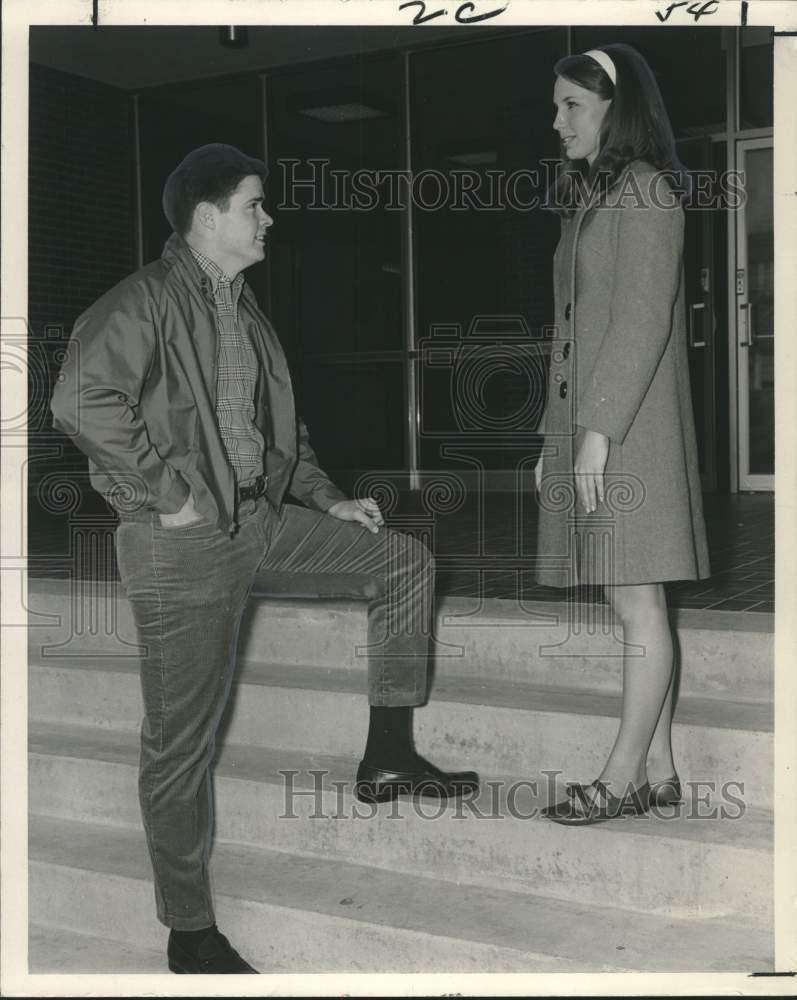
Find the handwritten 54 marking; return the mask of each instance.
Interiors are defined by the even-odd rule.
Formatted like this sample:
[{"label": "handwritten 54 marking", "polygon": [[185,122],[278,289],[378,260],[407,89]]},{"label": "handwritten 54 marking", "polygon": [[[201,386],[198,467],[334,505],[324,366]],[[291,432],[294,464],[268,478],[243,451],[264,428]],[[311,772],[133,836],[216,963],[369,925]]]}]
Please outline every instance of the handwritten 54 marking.
[{"label": "handwritten 54 marking", "polygon": [[716,13],[719,8],[719,0],[705,0],[705,2],[695,2],[689,3],[689,0],[680,0],[680,2],[673,2],[668,5],[664,11],[657,11],[656,15],[660,22],[666,22],[674,11],[680,8],[686,8],[685,12],[693,16],[695,22],[699,21],[700,17]]}]

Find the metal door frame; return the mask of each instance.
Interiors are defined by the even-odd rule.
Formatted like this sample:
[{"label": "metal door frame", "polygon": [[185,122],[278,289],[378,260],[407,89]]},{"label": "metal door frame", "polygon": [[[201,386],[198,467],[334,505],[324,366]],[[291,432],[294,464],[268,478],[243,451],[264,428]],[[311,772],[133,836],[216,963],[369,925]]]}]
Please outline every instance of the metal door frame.
[{"label": "metal door frame", "polygon": [[[693,409],[697,417],[699,406],[703,433],[703,463],[700,473],[702,492],[716,493],[718,483],[717,466],[717,435],[716,336],[717,332],[714,265],[714,219],[709,212],[699,211],[701,234],[700,285],[703,293],[700,302],[691,302],[689,295],[685,296],[688,348],[704,351],[702,385],[693,385],[690,360],[690,381]],[[690,157],[683,147],[689,143],[700,144],[697,159],[687,164],[689,169],[708,170],[711,166],[713,135],[677,138],[676,145],[679,159],[684,163]],[[701,309],[703,340],[699,343],[694,335],[695,312]],[[685,293],[688,285],[687,246],[689,230],[687,221],[684,248],[684,267]],[[691,224],[693,232],[699,223],[695,222]],[[700,154],[706,154],[704,160],[700,159]]]},{"label": "metal door frame", "polygon": [[[729,314],[734,319],[729,325],[730,338],[729,355],[734,358],[736,373],[734,398],[736,403],[737,481],[739,491],[773,491],[775,487],[774,471],[770,474],[748,474],[750,451],[749,377],[746,352],[748,345],[749,318],[745,314],[748,304],[749,275],[747,265],[747,233],[744,214],[739,211],[735,229],[735,265],[733,273],[729,277],[729,289],[733,297],[733,307]],[[774,148],[773,136],[737,137],[735,155],[737,169],[744,170],[746,152],[756,150]],[[736,273],[740,268],[745,270],[745,292],[736,293]]]}]

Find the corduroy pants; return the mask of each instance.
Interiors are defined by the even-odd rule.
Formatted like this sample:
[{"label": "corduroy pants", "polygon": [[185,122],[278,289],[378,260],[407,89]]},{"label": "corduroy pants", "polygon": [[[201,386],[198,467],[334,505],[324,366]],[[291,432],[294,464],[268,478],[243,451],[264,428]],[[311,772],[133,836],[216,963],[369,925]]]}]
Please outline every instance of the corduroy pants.
[{"label": "corduroy pants", "polygon": [[427,693],[427,661],[432,619],[433,560],[425,545],[410,536],[382,527],[377,535],[359,525],[288,504],[277,511],[263,499],[242,503],[237,531],[233,537],[204,522],[176,528],[163,528],[156,512],[123,517],[117,530],[117,556],[122,583],[132,606],[140,642],[145,648],[141,677],[145,713],[141,731],[139,793],[143,822],[153,867],[158,918],[169,927],[185,930],[199,929],[215,922],[208,869],[212,824],[211,768],[215,738],[231,690],[239,629],[245,605],[260,572],[280,582],[280,593],[290,594],[293,575],[306,591],[307,574],[325,576],[324,595],[368,601],[368,683],[370,704],[382,706],[411,706],[423,703]]}]

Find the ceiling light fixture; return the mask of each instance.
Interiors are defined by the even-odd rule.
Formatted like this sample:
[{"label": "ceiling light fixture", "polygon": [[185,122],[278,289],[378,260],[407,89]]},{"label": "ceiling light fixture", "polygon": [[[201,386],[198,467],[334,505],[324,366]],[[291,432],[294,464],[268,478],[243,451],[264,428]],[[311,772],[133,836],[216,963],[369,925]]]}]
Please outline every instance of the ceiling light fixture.
[{"label": "ceiling light fixture", "polygon": [[292,112],[329,124],[339,124],[388,117],[394,115],[394,109],[386,100],[364,93],[360,88],[338,88],[317,93],[298,95],[288,100],[287,105]]},{"label": "ceiling light fixture", "polygon": [[246,27],[234,26],[223,26],[219,28],[219,42],[222,46],[230,48],[245,48],[248,44],[248,30]]},{"label": "ceiling light fixture", "polygon": [[455,153],[448,156],[450,161],[468,166],[480,166],[493,165],[497,163],[497,152],[494,150],[486,150],[484,151],[478,151]]}]

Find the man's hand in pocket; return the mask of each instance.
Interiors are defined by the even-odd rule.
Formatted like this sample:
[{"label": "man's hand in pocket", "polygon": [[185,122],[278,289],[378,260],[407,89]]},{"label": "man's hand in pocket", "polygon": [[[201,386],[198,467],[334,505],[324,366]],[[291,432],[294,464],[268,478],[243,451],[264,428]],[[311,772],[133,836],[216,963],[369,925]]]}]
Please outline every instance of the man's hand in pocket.
[{"label": "man's hand in pocket", "polygon": [[201,520],[201,517],[196,510],[194,503],[193,494],[189,492],[189,495],[183,506],[178,512],[171,514],[162,513],[159,515],[162,526],[167,528],[172,527],[181,527]]}]

